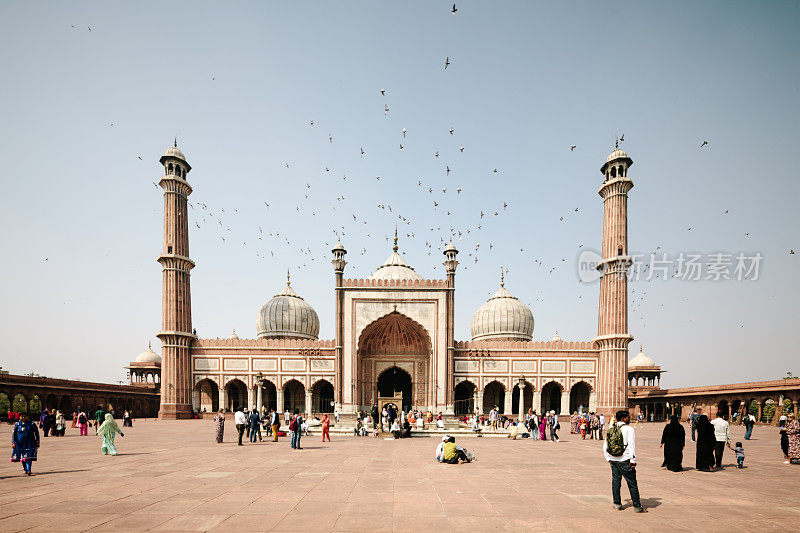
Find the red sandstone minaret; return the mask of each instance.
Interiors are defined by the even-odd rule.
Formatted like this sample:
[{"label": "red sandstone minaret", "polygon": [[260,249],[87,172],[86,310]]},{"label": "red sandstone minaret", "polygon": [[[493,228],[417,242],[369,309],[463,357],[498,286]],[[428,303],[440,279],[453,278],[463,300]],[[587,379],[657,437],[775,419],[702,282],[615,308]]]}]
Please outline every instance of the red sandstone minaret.
[{"label": "red sandstone minaret", "polygon": [[335,408],[341,412],[344,399],[343,363],[344,322],[343,324],[344,304],[343,279],[344,269],[347,263],[345,259],[346,251],[341,242],[339,240],[332,250],[333,258],[332,263],[334,267],[336,292],[335,315],[335,377],[334,381],[335,399]]},{"label": "red sandstone minaret", "polygon": [[628,176],[628,170],[633,161],[621,150],[617,147],[608,157],[601,169],[605,179],[599,191],[604,203],[602,250],[602,261],[597,267],[601,274],[599,305],[598,336],[594,339],[599,348],[599,356],[597,378],[597,396],[598,410],[608,415],[627,408],[627,376],[628,344],[633,338],[628,332],[628,313],[627,272],[632,263],[628,248],[627,235],[627,194],[634,184]]},{"label": "red sandstone minaret", "polygon": [[190,346],[195,337],[192,332],[190,286],[190,270],[195,266],[189,255],[187,199],[193,190],[187,181],[187,175],[191,168],[176,143],[159,159],[164,167],[164,175],[158,184],[164,189],[164,229],[162,254],[157,258],[163,269],[162,298],[162,326],[158,336],[162,340],[161,399],[159,417],[163,419],[189,418],[192,414],[191,360]]}]

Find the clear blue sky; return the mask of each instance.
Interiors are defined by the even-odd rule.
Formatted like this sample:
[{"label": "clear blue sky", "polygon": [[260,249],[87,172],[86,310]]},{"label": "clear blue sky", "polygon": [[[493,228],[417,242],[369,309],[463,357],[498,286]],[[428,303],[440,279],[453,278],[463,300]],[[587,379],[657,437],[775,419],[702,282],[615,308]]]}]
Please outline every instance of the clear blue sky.
[{"label": "clear blue sky", "polygon": [[158,159],[176,136],[192,167],[191,249],[194,324],[201,336],[255,336],[256,310],[283,287],[286,267],[293,269],[293,287],[320,313],[322,338],[332,338],[334,298],[329,246],[343,224],[348,255],[347,277],[366,277],[390,254],[389,236],[398,220],[405,259],[426,277],[443,277],[439,240],[460,229],[456,337],[468,340],[471,315],[497,287],[500,264],[509,269],[505,285],[534,311],[536,340],[549,339],[557,328],[564,339],[587,340],[596,334],[598,284],[580,284],[575,267],[580,247],[599,249],[601,234],[600,168],[619,133],[634,162],[629,207],[630,249],[638,252],[763,253],[759,281],[632,282],[631,356],[640,346],[667,370],[665,387],[779,378],[788,370],[800,373],[797,340],[800,254],[797,157],[800,122],[800,4],[796,2],[459,2],[456,16],[449,14],[450,2],[268,2],[0,3],[0,194],[2,305],[0,365],[12,371],[99,380],[124,379],[123,366],[142,351],[160,328],[162,207]]}]

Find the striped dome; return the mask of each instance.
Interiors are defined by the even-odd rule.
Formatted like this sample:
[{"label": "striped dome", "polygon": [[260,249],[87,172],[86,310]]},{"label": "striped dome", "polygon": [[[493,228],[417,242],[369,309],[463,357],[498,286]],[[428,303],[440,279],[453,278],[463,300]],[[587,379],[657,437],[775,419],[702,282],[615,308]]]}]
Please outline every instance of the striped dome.
[{"label": "striped dome", "polygon": [[288,282],[284,291],[274,297],[262,306],[257,315],[257,338],[300,338],[317,340],[319,331],[319,319],[317,313],[312,307],[293,291]]}]

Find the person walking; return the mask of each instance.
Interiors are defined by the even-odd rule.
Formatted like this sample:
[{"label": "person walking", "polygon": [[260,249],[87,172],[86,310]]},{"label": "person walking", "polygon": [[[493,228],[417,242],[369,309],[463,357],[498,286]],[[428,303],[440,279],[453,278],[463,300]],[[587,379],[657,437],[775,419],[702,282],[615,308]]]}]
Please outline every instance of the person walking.
[{"label": "person walking", "polygon": [[789,442],[788,451],[789,462],[792,463],[800,460],[800,423],[792,412],[791,413],[787,416],[786,431]]},{"label": "person walking", "polygon": [[691,430],[691,438],[693,442],[696,441],[697,421],[698,418],[701,414],[701,409],[696,409],[698,410],[693,411],[688,420]]},{"label": "person walking", "polygon": [[55,424],[53,432],[53,436],[64,436],[66,429],[66,423],[65,418],[60,410],[56,411],[55,420]]},{"label": "person walking", "polygon": [[601,412],[598,417],[599,422],[598,435],[598,439],[602,439],[604,438],[603,433],[605,426],[606,421],[605,418],[604,414]]},{"label": "person walking", "polygon": [[269,424],[271,428],[273,438],[273,442],[278,442],[278,432],[280,425],[280,417],[275,408],[271,408],[270,411],[269,420]]},{"label": "person walking", "polygon": [[106,413],[104,422],[100,426],[98,429],[98,435],[102,437],[100,449],[103,455],[109,454],[114,456],[118,453],[114,443],[116,433],[118,433],[124,437],[124,435],[115,421],[111,413]]},{"label": "person walking", "polygon": [[299,409],[294,409],[294,415],[289,424],[289,429],[291,433],[291,440],[290,444],[292,449],[303,449],[300,445],[301,435],[303,420],[299,413]]},{"label": "person walking", "polygon": [[36,425],[30,421],[27,412],[21,412],[19,416],[19,421],[15,423],[12,433],[12,445],[11,462],[21,462],[25,475],[29,476],[33,475],[31,471],[32,462],[37,460],[38,452],[40,441],[39,430]]},{"label": "person walking", "polygon": [[245,429],[247,425],[247,419],[242,410],[240,409],[235,412],[234,417],[235,424],[238,434],[238,446],[242,446],[242,439],[244,435]]},{"label": "person walking", "polygon": [[102,423],[104,423],[105,416],[105,412],[100,405],[94,414],[95,426],[96,435],[98,435],[99,428]]},{"label": "person walking", "polygon": [[715,429],[706,415],[701,414],[696,418],[697,432],[696,463],[696,470],[702,471],[712,472],[715,461],[714,456],[714,451],[716,444]]},{"label": "person walking", "polygon": [[490,417],[491,427],[492,431],[496,431],[498,429],[499,411],[497,406],[494,406],[492,410],[490,412]]},{"label": "person walking", "polygon": [[752,414],[748,414],[744,416],[745,433],[744,438],[746,440],[750,440],[755,423],[755,419]]},{"label": "person walking", "polygon": [[614,509],[622,510],[621,489],[621,479],[625,478],[630,494],[635,513],[648,512],[642,507],[636,475],[635,431],[630,425],[630,413],[626,410],[619,410],[615,416],[616,421],[607,431],[603,449],[605,458],[611,467],[612,479],[612,496]]},{"label": "person walking", "polygon": [[249,436],[251,444],[256,442],[256,437],[258,437],[259,443],[262,439],[261,433],[260,429],[261,425],[261,418],[258,410],[254,406],[249,415],[247,420],[249,425]]},{"label": "person walking", "polygon": [[123,427],[132,427],[130,412],[126,409],[123,414]]},{"label": "person walking", "polygon": [[557,432],[560,428],[560,424],[557,415],[554,410],[550,410],[550,436],[552,442],[560,442]]},{"label": "person walking", "polygon": [[[326,436],[328,441],[330,442],[330,436],[329,432],[330,420],[327,414],[324,414],[322,420],[321,424],[322,432],[322,442],[325,442]],[[373,422],[373,429],[377,429],[377,425]],[[375,408],[374,411],[377,412],[377,408]]]},{"label": "person walking", "polygon": [[88,436],[88,416],[84,411],[79,411],[77,418],[78,425],[80,429],[80,436]]},{"label": "person walking", "polygon": [[714,452],[715,458],[715,465],[717,469],[722,468],[722,460],[725,447],[731,448],[731,443],[732,437],[729,423],[725,420],[721,411],[717,411],[716,418],[710,423],[714,426],[715,446]]},{"label": "person walking", "polygon": [[76,428],[77,426],[77,415],[79,411],[80,413],[80,407],[78,407],[77,411],[74,411],[72,415],[71,426],[72,428]]},{"label": "person walking", "polygon": [[223,441],[224,432],[225,418],[224,410],[220,409],[213,419],[214,423],[214,427],[216,442],[221,444]]},{"label": "person walking", "polygon": [[548,418],[547,413],[543,413],[539,420],[539,425],[540,441],[546,441],[546,430],[547,422]]},{"label": "person walking", "polygon": [[662,466],[673,472],[678,472],[682,471],[683,449],[685,445],[685,430],[681,424],[678,416],[672,415],[669,422],[665,427],[662,433],[661,444],[664,451],[664,459]]}]

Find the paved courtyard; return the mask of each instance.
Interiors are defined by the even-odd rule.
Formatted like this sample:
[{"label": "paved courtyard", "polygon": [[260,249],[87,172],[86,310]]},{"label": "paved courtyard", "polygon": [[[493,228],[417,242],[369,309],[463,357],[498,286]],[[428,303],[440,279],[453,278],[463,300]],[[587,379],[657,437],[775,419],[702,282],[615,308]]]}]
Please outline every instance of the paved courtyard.
[{"label": "paved courtyard", "polygon": [[[783,465],[775,428],[755,428],[754,439],[746,443],[747,469],[737,470],[732,452],[726,451],[726,469],[713,474],[694,471],[694,445],[688,446],[682,474],[661,470],[660,423],[637,430],[639,485],[648,514],[634,514],[623,486],[624,512],[611,509],[609,471],[596,441],[582,441],[566,434],[560,443],[484,438],[463,438],[461,444],[477,452],[475,464],[441,465],[432,458],[438,438],[419,438],[391,441],[335,436],[333,443],[320,444],[318,435],[303,438],[304,451],[290,450],[287,440],[236,447],[232,422],[229,418],[223,445],[213,443],[211,421],[138,421],[118,441],[119,457],[100,456],[98,437],[79,437],[77,430],[69,429],[65,438],[45,438],[31,479],[23,476],[20,464],[1,463],[0,531],[193,531],[222,530],[329,531],[491,531],[495,530],[690,531],[798,530],[800,523],[800,466]],[[10,440],[11,425],[0,426],[0,439]],[[736,426],[733,436],[740,441],[744,432]]]}]

